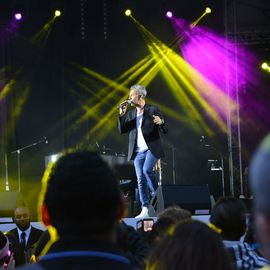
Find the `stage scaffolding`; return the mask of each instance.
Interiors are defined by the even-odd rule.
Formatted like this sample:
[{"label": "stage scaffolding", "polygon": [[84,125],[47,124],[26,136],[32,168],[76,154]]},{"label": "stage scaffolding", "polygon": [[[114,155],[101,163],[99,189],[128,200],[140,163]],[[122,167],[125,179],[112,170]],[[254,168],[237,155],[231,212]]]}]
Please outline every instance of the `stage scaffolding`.
[{"label": "stage scaffolding", "polygon": [[[228,41],[233,42],[234,46],[234,56],[235,74],[230,74],[228,70],[228,61],[225,63],[226,67],[226,93],[236,101],[236,110],[234,110],[230,107],[230,103],[227,104],[227,135],[228,153],[229,175],[229,181],[230,195],[243,198],[248,194],[244,194],[244,187],[243,176],[245,168],[243,168],[241,142],[241,119],[239,101],[239,81],[237,69],[238,65],[238,58],[237,45],[259,45],[270,44],[270,24],[268,29],[261,29],[255,24],[253,28],[242,25],[238,22],[239,1],[235,0],[224,0],[224,29],[227,47],[225,49],[228,56]],[[262,9],[261,7],[257,7],[245,2],[246,6]],[[236,124],[233,124],[231,120],[236,118]],[[228,82],[235,81],[233,86]]]}]

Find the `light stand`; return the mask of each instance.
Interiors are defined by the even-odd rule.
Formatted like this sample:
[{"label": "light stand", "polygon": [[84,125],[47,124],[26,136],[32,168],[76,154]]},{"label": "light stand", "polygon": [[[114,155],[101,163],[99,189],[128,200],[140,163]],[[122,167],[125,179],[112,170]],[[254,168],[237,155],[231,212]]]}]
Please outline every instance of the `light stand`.
[{"label": "light stand", "polygon": [[34,146],[38,145],[42,143],[48,144],[48,139],[45,137],[43,137],[43,138],[35,142],[25,146],[17,149],[11,152],[11,154],[17,154],[17,168],[18,186],[18,190],[20,193],[21,189],[21,159],[20,155],[22,151]]},{"label": "light stand", "polygon": [[176,170],[175,163],[176,165],[175,158],[175,151],[177,148],[172,145],[166,140],[163,137],[163,140],[166,144],[171,150],[172,154],[172,166],[173,182],[174,186],[176,183]]},{"label": "light stand", "polygon": [[220,152],[221,167],[222,177],[222,194],[224,198],[225,196],[225,184],[224,169],[224,161],[223,156]]}]

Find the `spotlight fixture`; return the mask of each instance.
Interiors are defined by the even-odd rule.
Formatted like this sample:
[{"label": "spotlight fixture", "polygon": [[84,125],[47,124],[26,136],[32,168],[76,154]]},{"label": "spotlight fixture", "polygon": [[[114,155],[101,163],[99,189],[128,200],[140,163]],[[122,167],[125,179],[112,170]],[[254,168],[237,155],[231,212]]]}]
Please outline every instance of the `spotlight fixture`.
[{"label": "spotlight fixture", "polygon": [[18,12],[17,11],[14,15],[14,18],[18,21],[22,19],[22,13]]},{"label": "spotlight fixture", "polygon": [[205,13],[209,14],[210,12],[211,14],[211,8],[207,7],[205,10]]},{"label": "spotlight fixture", "polygon": [[264,64],[263,62],[261,66],[262,68],[263,69],[267,69],[268,67],[267,63],[265,61]]},{"label": "spotlight fixture", "polygon": [[173,17],[173,13],[171,11],[167,11],[166,13],[166,17],[171,18]]},{"label": "spotlight fixture", "polygon": [[59,154],[54,154],[50,156],[50,158],[51,162],[55,163],[59,157]]},{"label": "spotlight fixture", "polygon": [[55,10],[54,15],[55,13],[55,17],[59,17],[61,15],[61,11],[59,10]]},{"label": "spotlight fixture", "polygon": [[265,62],[261,64],[261,68],[267,72],[270,73],[270,65],[266,62]]},{"label": "spotlight fixture", "polygon": [[125,15],[127,16],[131,16],[131,11],[132,10],[128,9],[126,10],[125,11]]}]

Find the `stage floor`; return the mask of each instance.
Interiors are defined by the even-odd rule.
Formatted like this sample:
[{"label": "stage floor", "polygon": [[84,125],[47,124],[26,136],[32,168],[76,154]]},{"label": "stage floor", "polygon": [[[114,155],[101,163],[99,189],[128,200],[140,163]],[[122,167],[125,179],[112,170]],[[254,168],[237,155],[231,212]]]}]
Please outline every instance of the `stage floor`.
[{"label": "stage floor", "polygon": [[[15,228],[16,227],[12,220],[12,218],[0,218],[0,231],[5,232]],[[208,215],[195,215],[191,217],[193,218],[193,219],[202,221],[203,222],[208,223],[209,221],[210,216]],[[136,225],[138,220],[140,220],[141,219],[129,218],[124,218],[125,223],[130,226],[134,227],[136,230]],[[46,230],[46,228],[43,224],[42,222],[31,222],[31,223],[33,226],[42,230]],[[155,221],[158,219],[155,217],[149,217],[151,218]]]}]

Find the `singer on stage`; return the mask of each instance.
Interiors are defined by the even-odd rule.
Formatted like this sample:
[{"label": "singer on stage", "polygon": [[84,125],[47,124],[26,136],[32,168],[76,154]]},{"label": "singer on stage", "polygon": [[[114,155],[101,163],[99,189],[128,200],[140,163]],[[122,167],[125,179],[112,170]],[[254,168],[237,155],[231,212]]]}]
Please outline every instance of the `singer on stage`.
[{"label": "singer on stage", "polygon": [[[133,159],[137,178],[139,195],[142,207],[142,212],[135,218],[140,218],[149,217],[148,208],[150,204],[150,200],[149,189],[153,197],[158,186],[158,182],[155,173],[153,169],[159,159],[164,156],[164,152],[162,148],[160,137],[160,132],[167,133],[167,128],[163,117],[158,107],[146,104],[145,99],[147,92],[144,86],[140,85],[132,85],[130,91],[129,100],[122,102],[119,106],[119,114],[118,127],[121,134],[129,132],[129,139],[128,160]],[[135,108],[127,112],[127,105],[130,104]]]}]

